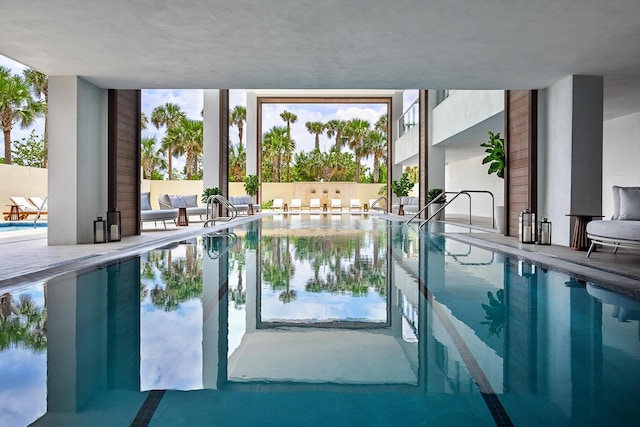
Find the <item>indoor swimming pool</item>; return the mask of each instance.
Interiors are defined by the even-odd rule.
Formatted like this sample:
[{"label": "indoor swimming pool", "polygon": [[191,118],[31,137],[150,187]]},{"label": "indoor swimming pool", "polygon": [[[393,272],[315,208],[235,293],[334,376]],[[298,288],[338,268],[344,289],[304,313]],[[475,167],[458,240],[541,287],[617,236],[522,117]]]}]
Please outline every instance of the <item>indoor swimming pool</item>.
[{"label": "indoor swimming pool", "polygon": [[636,425],[640,412],[636,396],[640,386],[640,302],[553,270],[456,241],[437,233],[370,215],[280,214],[150,250],[102,267],[68,274],[0,295],[0,425],[178,426],[183,425],[265,426],[516,425]]}]

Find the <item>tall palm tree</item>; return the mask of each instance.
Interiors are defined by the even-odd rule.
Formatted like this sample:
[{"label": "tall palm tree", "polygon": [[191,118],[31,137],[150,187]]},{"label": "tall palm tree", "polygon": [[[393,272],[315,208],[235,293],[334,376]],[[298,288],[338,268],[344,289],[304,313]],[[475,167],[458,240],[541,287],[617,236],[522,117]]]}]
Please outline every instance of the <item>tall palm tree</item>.
[{"label": "tall palm tree", "polygon": [[263,150],[265,153],[265,157],[272,160],[273,168],[273,180],[276,182],[281,182],[281,176],[282,158],[285,151],[288,146],[290,141],[286,127],[279,127],[275,126],[267,132],[263,137]]},{"label": "tall palm tree", "polygon": [[356,183],[360,182],[361,159],[363,156],[363,149],[362,145],[364,139],[370,130],[370,125],[368,121],[361,119],[353,119],[348,122],[344,133],[349,142],[349,147],[353,150],[356,164]]},{"label": "tall palm tree", "polygon": [[[177,125],[181,120],[186,118],[186,115],[177,104],[171,103],[164,103],[166,104],[154,108],[151,115],[151,123],[158,129],[163,126],[165,126],[167,130],[167,136],[171,129]],[[172,156],[172,148],[170,143],[166,148],[168,163],[168,177],[170,181],[173,177]]]},{"label": "tall palm tree", "polygon": [[229,152],[229,178],[233,177],[235,182],[241,182],[245,174],[246,168],[246,152],[244,147],[241,143],[237,146],[231,145]]},{"label": "tall palm tree", "polygon": [[167,135],[163,141],[163,148],[173,147],[175,157],[176,156],[186,155],[186,179],[191,180],[197,173],[198,165],[198,161],[203,149],[203,122],[200,120],[192,120],[184,118],[176,125],[169,129]]},{"label": "tall palm tree", "polygon": [[244,124],[246,120],[246,107],[237,105],[234,109],[229,112],[229,125],[231,126],[235,125],[238,129],[238,134],[240,145],[241,147],[243,140],[243,130]]},{"label": "tall palm tree", "polygon": [[141,130],[145,130],[148,129],[149,119],[147,115],[143,112],[140,113],[141,125]]},{"label": "tall palm tree", "polygon": [[289,138],[291,138],[290,125],[292,123],[296,123],[298,118],[296,114],[289,112],[285,110],[285,111],[280,114],[280,116],[286,123],[287,134]]},{"label": "tall palm tree", "polygon": [[373,176],[375,184],[380,182],[379,173],[380,162],[386,159],[387,149],[387,143],[386,134],[377,130],[372,130],[366,135],[364,146],[366,147],[366,151],[369,155],[373,155]]},{"label": "tall palm tree", "polygon": [[324,134],[325,127],[324,123],[320,122],[306,122],[305,126],[306,126],[307,131],[312,134],[315,134],[315,148],[316,150],[320,150],[319,138],[320,134]]},{"label": "tall palm tree", "polygon": [[387,114],[383,114],[374,125],[374,130],[384,133],[386,136],[388,130],[387,126],[388,126]]},{"label": "tall palm tree", "polygon": [[44,125],[44,137],[43,135],[44,150],[43,167],[48,168],[48,79],[47,75],[31,68],[28,68],[23,71],[23,75],[26,81],[31,87],[33,94],[39,99],[44,98],[45,109],[44,110],[44,116],[45,120]]},{"label": "tall palm tree", "polygon": [[45,104],[41,101],[34,100],[31,94],[29,85],[23,77],[16,75],[12,75],[8,68],[0,66],[0,123],[4,136],[5,164],[11,164],[11,131],[17,123],[23,128],[27,128],[32,125],[36,118],[43,116],[45,109]]},{"label": "tall palm tree", "polygon": [[145,179],[151,179],[154,170],[159,169],[164,169],[168,166],[164,158],[164,152],[161,150],[155,150],[155,144],[156,142],[155,137],[142,138],[141,145],[141,165],[143,169],[143,174]]},{"label": "tall palm tree", "polygon": [[343,133],[346,127],[347,121],[334,119],[326,123],[325,128],[327,137],[331,138],[335,136],[335,147],[339,153],[341,148],[345,143],[345,139],[343,137]]},{"label": "tall palm tree", "polygon": [[291,182],[291,161],[296,148],[296,144],[294,140],[288,135],[283,154],[283,159],[284,165],[286,169],[286,182]]}]

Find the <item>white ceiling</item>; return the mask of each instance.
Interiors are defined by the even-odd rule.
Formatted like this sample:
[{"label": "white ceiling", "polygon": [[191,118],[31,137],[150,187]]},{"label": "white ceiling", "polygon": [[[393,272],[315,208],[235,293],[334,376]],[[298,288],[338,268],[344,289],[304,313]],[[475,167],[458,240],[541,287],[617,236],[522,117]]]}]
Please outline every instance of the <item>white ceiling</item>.
[{"label": "white ceiling", "polygon": [[125,88],[374,89],[514,89],[545,88],[571,73],[605,75],[605,112],[608,118],[640,110],[640,0],[302,0],[170,0],[112,0],[99,2],[83,0],[32,0],[4,2],[0,10],[0,53],[50,75],[79,75],[103,88]]}]

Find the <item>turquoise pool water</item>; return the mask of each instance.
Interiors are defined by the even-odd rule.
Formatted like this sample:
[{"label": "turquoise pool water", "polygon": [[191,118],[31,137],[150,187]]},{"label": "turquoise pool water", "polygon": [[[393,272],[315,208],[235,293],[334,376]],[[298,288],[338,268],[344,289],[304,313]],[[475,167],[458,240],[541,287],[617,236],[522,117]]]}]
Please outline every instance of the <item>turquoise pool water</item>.
[{"label": "turquoise pool water", "polygon": [[[0,233],[4,232],[15,231],[21,231],[30,229],[34,229],[34,225],[33,222],[24,223],[10,222],[6,222],[4,223],[0,223]],[[39,228],[39,229],[48,227],[46,223],[36,223],[35,227]]]},{"label": "turquoise pool water", "polygon": [[640,302],[553,271],[385,220],[357,215],[281,215],[174,244],[101,268],[36,284],[0,297],[0,426],[8,425],[239,425],[378,426],[401,425],[635,425],[640,412],[635,393],[640,388]]}]

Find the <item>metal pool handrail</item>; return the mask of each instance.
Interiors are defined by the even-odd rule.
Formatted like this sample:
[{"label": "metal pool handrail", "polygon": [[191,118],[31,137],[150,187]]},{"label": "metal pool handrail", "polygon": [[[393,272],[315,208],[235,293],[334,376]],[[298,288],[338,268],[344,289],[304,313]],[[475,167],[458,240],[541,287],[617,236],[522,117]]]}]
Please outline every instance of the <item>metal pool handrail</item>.
[{"label": "metal pool handrail", "polygon": [[[212,195],[207,199],[206,206],[206,219],[203,226],[207,227],[211,225],[215,225],[217,221],[230,221],[236,218],[238,214],[237,212],[237,208],[230,203],[226,198],[220,195]],[[230,216],[226,217],[216,217],[215,214],[218,208],[218,203],[223,205],[228,211]]]},{"label": "metal pool handrail", "polygon": [[385,201],[385,205],[387,204],[387,200],[385,196],[381,196],[379,197],[373,201],[369,207],[370,210],[376,209],[380,209],[382,210],[383,208],[379,206],[379,202],[383,200]]},{"label": "metal pool handrail", "polygon": [[40,218],[42,210],[47,203],[48,199],[48,197],[47,195],[43,201],[42,205],[38,207],[38,210],[36,216],[34,220],[34,228],[37,228],[37,220]]},{"label": "metal pool handrail", "polygon": [[463,194],[467,195],[469,198],[469,224],[473,223],[471,220],[472,202],[471,193],[477,193],[490,194],[492,201],[492,227],[495,227],[495,199],[492,192],[485,190],[464,190],[457,192],[442,192],[430,202],[428,203],[422,208],[412,217],[407,221],[410,222],[419,217],[419,215],[433,203],[435,203],[447,195],[445,194],[456,194],[432,215],[419,225],[420,229],[434,217],[444,209],[458,197]]}]

